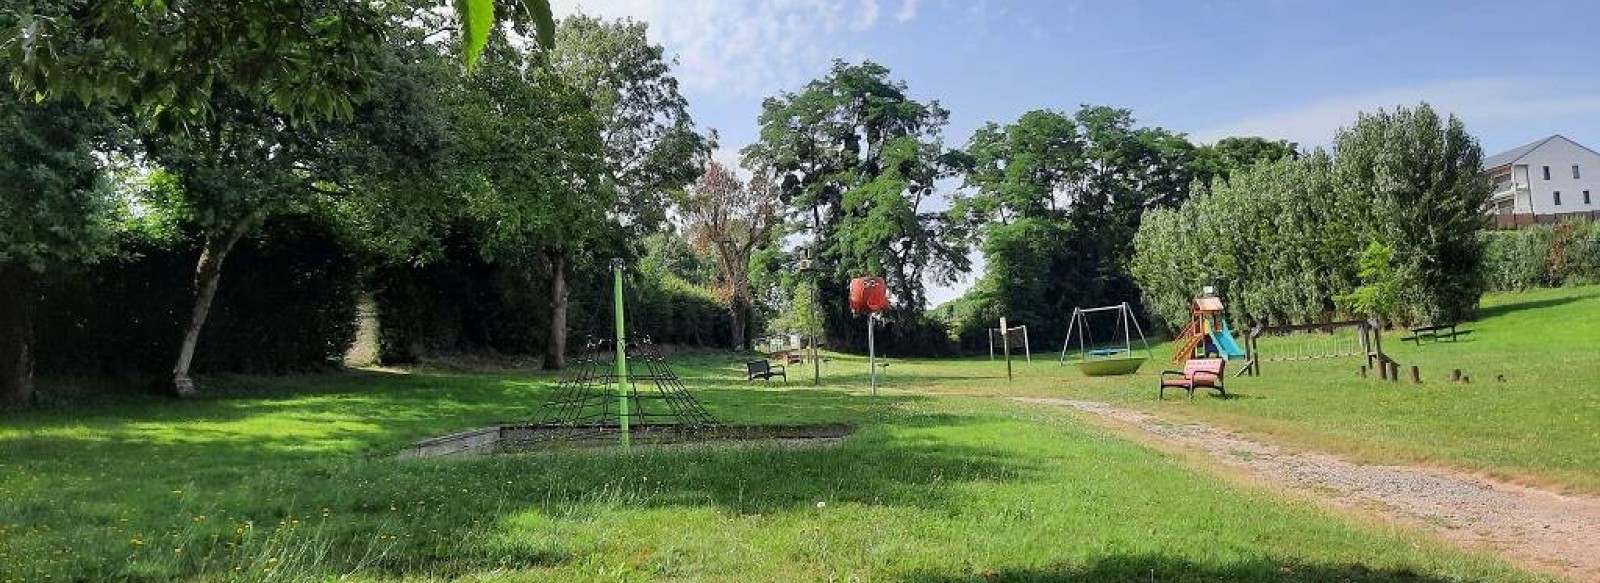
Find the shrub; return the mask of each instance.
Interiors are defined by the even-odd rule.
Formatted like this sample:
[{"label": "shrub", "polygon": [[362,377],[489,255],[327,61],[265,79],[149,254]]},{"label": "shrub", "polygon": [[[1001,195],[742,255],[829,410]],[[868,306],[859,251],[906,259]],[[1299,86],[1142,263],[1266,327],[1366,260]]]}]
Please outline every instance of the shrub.
[{"label": "shrub", "polygon": [[1600,281],[1600,224],[1586,219],[1577,219],[1554,225],[1537,225],[1513,231],[1487,232],[1483,234],[1485,253],[1484,271],[1488,289],[1492,291],[1514,291],[1538,287],[1592,283]]}]

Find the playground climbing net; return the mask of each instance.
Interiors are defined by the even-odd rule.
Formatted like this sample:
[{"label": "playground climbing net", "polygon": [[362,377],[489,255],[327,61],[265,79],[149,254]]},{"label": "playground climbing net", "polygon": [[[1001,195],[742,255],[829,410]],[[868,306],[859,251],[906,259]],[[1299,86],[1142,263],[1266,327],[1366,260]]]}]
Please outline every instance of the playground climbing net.
[{"label": "playground climbing net", "polygon": [[655,434],[669,433],[682,435],[716,427],[719,423],[688,390],[664,359],[659,348],[646,338],[626,345],[627,379],[620,379],[617,372],[615,341],[590,339],[586,342],[584,351],[558,387],[556,397],[542,407],[538,425],[564,429],[549,434],[561,438],[593,439],[619,433],[625,425],[633,431]]}]

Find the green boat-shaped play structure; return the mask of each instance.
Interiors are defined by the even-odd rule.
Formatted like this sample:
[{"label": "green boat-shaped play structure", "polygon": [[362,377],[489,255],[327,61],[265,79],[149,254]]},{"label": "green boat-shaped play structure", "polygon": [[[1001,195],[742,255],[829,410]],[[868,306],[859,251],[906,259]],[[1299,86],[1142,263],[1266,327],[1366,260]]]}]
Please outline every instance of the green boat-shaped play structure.
[{"label": "green boat-shaped play structure", "polygon": [[[1084,309],[1075,307],[1059,362],[1064,363],[1070,359],[1085,376],[1112,376],[1134,374],[1151,356],[1148,343],[1128,303],[1118,305]],[[1121,342],[1113,341],[1103,345],[1097,344],[1088,324],[1090,315],[1116,311]],[[1144,352],[1142,356],[1135,353],[1130,339],[1135,332],[1139,335]],[[1074,351],[1073,340],[1078,340]]]}]

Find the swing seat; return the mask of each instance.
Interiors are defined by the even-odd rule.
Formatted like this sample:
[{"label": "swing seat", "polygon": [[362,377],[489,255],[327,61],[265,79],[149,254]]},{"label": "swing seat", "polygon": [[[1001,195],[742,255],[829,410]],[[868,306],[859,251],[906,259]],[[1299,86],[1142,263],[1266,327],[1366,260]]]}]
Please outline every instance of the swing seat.
[{"label": "swing seat", "polygon": [[1136,373],[1147,359],[1142,357],[1095,359],[1082,361],[1075,364],[1084,375],[1093,377],[1102,376],[1118,376]]}]

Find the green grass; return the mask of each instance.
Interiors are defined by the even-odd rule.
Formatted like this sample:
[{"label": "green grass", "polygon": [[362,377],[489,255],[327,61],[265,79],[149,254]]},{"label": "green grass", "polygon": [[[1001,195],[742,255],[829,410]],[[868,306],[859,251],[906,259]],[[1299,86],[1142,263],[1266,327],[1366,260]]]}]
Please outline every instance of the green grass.
[{"label": "green grass", "polygon": [[[1170,348],[1156,347],[1156,358],[1137,376],[1088,379],[1046,357],[1019,369],[1015,381],[1003,381],[1004,366],[983,361],[930,362],[902,368],[943,380],[918,387],[914,378],[903,378],[896,386],[924,391],[1093,398],[1176,417],[1196,419],[1269,436],[1276,442],[1340,453],[1370,462],[1428,464],[1460,468],[1523,482],[1586,493],[1600,493],[1600,363],[1600,287],[1589,286],[1485,297],[1481,320],[1462,325],[1473,332],[1456,342],[1425,343],[1420,347],[1399,340],[1404,331],[1386,332],[1384,348],[1405,367],[1420,366],[1423,385],[1356,378],[1360,359],[1351,358],[1265,364],[1261,377],[1228,378],[1228,388],[1240,398],[1155,399],[1155,374],[1166,367]],[[1448,383],[1450,370],[1460,368],[1474,379],[1471,384]]]},{"label": "green grass", "polygon": [[1600,327],[1600,287],[1491,298],[1487,318],[1461,343],[1393,348],[1402,363],[1421,363],[1430,379],[1458,366],[1479,377],[1473,386],[1383,384],[1354,378],[1354,361],[1275,365],[1259,379],[1229,379],[1241,398],[1154,401],[1151,375],[1089,380],[1045,356],[1006,382],[1003,365],[978,359],[917,362],[892,359],[882,396],[866,396],[865,366],[855,357],[835,356],[818,391],[797,366],[787,390],[741,382],[737,357],[696,352],[677,358],[680,370],[718,417],[738,423],[847,421],[862,428],[838,448],[576,453],[401,462],[392,455],[410,441],[476,426],[531,418],[551,389],[547,375],[367,371],[285,378],[207,378],[210,398],[186,403],[139,397],[88,399],[0,417],[0,581],[205,580],[512,581],[540,580],[1185,581],[1539,581],[1492,558],[1450,550],[1429,539],[1216,477],[1193,462],[1132,443],[1068,411],[992,398],[1000,394],[1088,397],[1269,434],[1277,439],[1376,459],[1433,462],[1589,489],[1598,488],[1596,384],[1585,380]]}]

